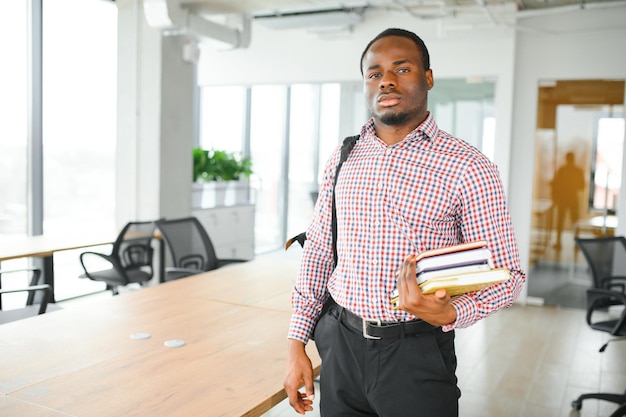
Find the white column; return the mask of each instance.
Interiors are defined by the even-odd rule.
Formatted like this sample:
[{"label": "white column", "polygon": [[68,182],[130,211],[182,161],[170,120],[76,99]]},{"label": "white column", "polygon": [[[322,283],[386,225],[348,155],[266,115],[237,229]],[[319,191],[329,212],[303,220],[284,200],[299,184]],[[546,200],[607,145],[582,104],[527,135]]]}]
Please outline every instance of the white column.
[{"label": "white column", "polygon": [[196,64],[183,61],[182,49],[184,41],[182,36],[162,36],[159,30],[150,28],[144,18],[140,0],[118,0],[118,102],[116,172],[116,223],[120,226],[131,220],[155,219],[161,217],[180,217],[189,215],[191,211],[191,152],[194,130],[194,98],[196,82]]}]

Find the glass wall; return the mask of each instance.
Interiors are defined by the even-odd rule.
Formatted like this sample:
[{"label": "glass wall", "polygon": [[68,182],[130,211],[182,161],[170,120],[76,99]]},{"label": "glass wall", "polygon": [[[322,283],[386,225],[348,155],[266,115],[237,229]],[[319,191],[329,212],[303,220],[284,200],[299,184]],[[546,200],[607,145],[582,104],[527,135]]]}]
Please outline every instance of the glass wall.
[{"label": "glass wall", "polygon": [[623,106],[609,106],[609,111],[605,113],[596,112],[595,136],[592,148],[592,158],[590,183],[592,184],[589,191],[589,208],[604,214],[615,214],[617,210],[622,174],[622,159],[624,143],[625,124]]},{"label": "glass wall", "polygon": [[[0,1],[0,16],[11,16],[11,19],[3,19],[0,29],[0,49],[4,57],[11,64],[3,63],[0,68],[0,243],[27,235],[28,216],[27,205],[28,176],[27,172],[28,148],[28,117],[27,108],[28,87],[27,80],[28,72],[27,2],[20,0]],[[3,276],[2,287],[6,289],[15,288],[23,288],[29,277],[25,274],[12,274]],[[24,304],[26,297],[26,293],[4,294],[1,299],[3,310]],[[27,258],[2,262],[2,268],[8,270],[21,268],[27,266]]]},{"label": "glass wall", "polygon": [[[95,235],[115,230],[115,171],[117,88],[117,10],[114,3],[97,0],[60,0],[53,2],[46,2],[43,9],[43,128],[44,217],[43,230],[45,234],[73,234],[88,230]],[[55,294],[58,300],[105,288],[104,284],[77,278],[82,272],[77,261],[80,250],[55,253]],[[110,251],[108,247],[94,250]]]},{"label": "glass wall", "polygon": [[[32,20],[33,34],[30,34],[29,2],[22,0],[0,1],[0,15],[7,17],[0,26],[0,47],[10,64],[0,66],[0,163],[3,168],[0,180],[0,241],[9,241],[29,233],[53,235],[81,234],[85,232],[114,231],[115,183],[117,36],[117,9],[114,2],[99,0],[60,0],[43,3],[40,28],[38,19]],[[77,278],[82,273],[78,261],[79,250],[55,253],[55,297],[59,300],[103,289],[103,284]],[[28,258],[3,262],[2,267],[10,269],[27,266]],[[41,94],[30,78],[34,74],[41,73]],[[37,112],[28,113],[30,108],[42,108],[41,121]],[[39,32],[44,41],[41,50],[37,41]],[[41,171],[43,179],[37,175],[30,176],[30,172]],[[39,11],[38,2],[34,1],[32,10]],[[28,54],[31,49],[35,59],[31,61]],[[110,248],[92,248],[107,252]],[[41,131],[41,147],[37,140]],[[42,195],[32,190],[43,190]]]},{"label": "glass wall", "polygon": [[456,79],[437,79],[434,87],[429,93],[429,108],[432,112],[438,124],[439,128],[472,144],[493,160],[495,120],[494,115],[495,81],[481,78],[476,80]]},{"label": "glass wall", "polygon": [[537,129],[535,139],[535,158],[533,178],[533,215],[531,227],[530,266],[528,273],[528,295],[548,304],[579,308],[585,306],[585,288],[589,286],[588,267],[575,242],[575,238],[601,237],[615,234],[622,173],[624,137],[624,80],[542,80],[538,86]]},{"label": "glass wall", "polygon": [[320,97],[321,91],[321,86],[312,84],[299,84],[291,86],[291,105],[289,129],[288,174],[287,223],[287,232],[289,236],[296,235],[305,230],[309,223],[311,216],[316,188],[316,176],[320,119],[321,103]]},{"label": "glass wall", "polygon": [[205,149],[217,149],[232,152],[240,152],[244,145],[244,128],[246,124],[246,87],[238,86],[226,86],[222,87],[201,88],[200,111],[200,135],[199,146]]},{"label": "glass wall", "polygon": [[[46,3],[43,12],[43,69],[44,214],[44,233],[66,233],[70,230],[80,230],[84,228],[110,230],[114,228],[115,187],[116,107],[117,38],[116,7],[104,1],[64,0]],[[70,16],[80,16],[79,20]]]},{"label": "glass wall", "polygon": [[25,235],[27,231],[27,173],[28,143],[27,106],[28,88],[27,77],[28,73],[27,2],[19,0],[0,1],[0,16],[12,16],[4,20],[0,27],[0,49],[7,62],[0,66],[0,139],[0,208],[0,239],[7,240],[19,235]]},{"label": "glass wall", "polygon": [[254,174],[250,182],[256,197],[255,248],[256,252],[265,252],[279,248],[284,243],[285,199],[286,170],[284,157],[287,147],[287,123],[289,100],[289,88],[285,86],[252,86],[251,96],[250,133],[250,145]]}]

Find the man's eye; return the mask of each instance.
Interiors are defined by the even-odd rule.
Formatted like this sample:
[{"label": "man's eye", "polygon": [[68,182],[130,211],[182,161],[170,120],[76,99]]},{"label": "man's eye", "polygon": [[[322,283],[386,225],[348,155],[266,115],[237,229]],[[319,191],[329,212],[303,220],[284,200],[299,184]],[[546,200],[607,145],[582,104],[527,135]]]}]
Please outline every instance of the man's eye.
[{"label": "man's eye", "polygon": [[373,73],[369,75],[370,80],[371,79],[380,77],[380,73]]},{"label": "man's eye", "polygon": [[410,71],[409,70],[408,68],[400,68],[398,71],[398,72],[402,73],[406,73]]}]

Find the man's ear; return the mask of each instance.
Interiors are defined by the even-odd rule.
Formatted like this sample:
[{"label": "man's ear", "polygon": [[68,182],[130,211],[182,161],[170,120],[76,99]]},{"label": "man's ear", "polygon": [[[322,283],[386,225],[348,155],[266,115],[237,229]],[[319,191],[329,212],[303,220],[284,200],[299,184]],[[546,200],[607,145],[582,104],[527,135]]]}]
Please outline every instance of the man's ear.
[{"label": "man's ear", "polygon": [[434,84],[434,80],[433,76],[432,69],[428,69],[425,74],[426,76],[427,83],[428,87],[428,90],[430,90],[433,88]]}]

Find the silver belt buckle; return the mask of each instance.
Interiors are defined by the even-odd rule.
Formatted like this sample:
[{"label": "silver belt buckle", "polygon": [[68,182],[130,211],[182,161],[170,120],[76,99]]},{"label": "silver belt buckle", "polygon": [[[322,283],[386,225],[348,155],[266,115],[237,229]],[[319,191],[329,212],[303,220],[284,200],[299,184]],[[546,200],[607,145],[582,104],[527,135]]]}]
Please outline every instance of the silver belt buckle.
[{"label": "silver belt buckle", "polygon": [[363,337],[367,339],[377,340],[381,339],[380,337],[372,336],[367,333],[367,325],[371,323],[380,326],[381,324],[381,320],[379,319],[362,319],[362,323]]}]

